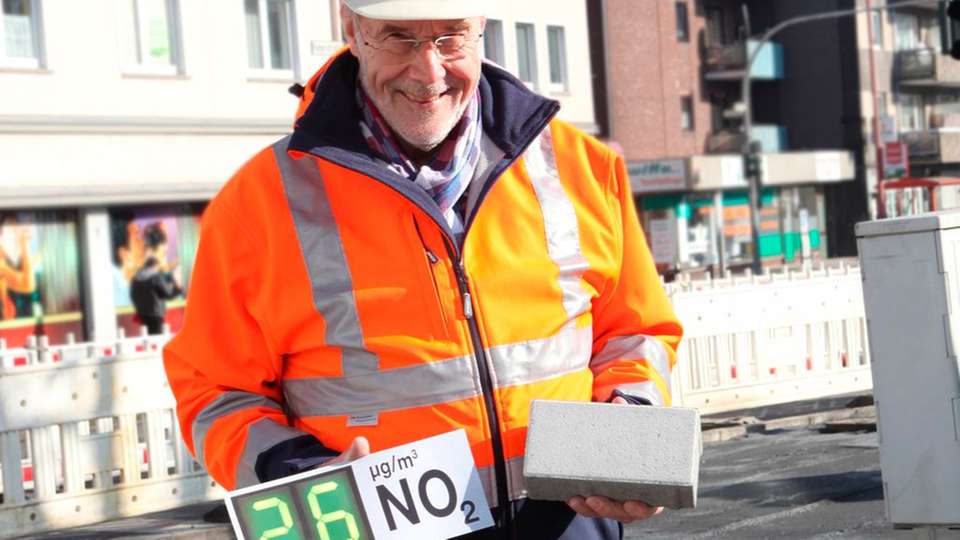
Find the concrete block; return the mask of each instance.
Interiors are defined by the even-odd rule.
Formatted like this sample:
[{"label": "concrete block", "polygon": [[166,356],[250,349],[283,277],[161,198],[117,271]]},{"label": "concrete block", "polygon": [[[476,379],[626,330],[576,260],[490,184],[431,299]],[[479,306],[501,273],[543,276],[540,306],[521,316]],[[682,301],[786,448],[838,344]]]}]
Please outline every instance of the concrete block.
[{"label": "concrete block", "polygon": [[696,504],[700,457],[702,453],[700,418],[697,409],[687,408],[537,400],[532,403],[526,446],[524,473],[530,499],[566,500],[574,496],[602,495],[616,500],[639,500],[651,505],[675,508],[693,508]]}]

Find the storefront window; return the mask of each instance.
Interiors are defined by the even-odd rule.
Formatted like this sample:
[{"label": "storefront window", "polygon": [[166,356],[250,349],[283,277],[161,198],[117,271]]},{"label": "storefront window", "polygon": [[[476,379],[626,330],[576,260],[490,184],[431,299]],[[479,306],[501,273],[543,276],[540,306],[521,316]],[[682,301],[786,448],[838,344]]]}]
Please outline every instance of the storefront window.
[{"label": "storefront window", "polygon": [[706,267],[719,263],[717,224],[715,220],[715,200],[713,194],[704,193],[702,194],[688,194],[686,198],[690,208],[690,215],[687,226],[687,263],[692,267]]},{"label": "storefront window", "polygon": [[182,325],[183,311],[199,237],[199,222],[202,209],[200,205],[167,206],[159,207],[116,208],[110,211],[113,263],[113,294],[118,327],[123,328],[127,335],[139,334],[151,312],[159,308],[155,305],[145,306],[141,299],[139,314],[131,293],[131,286],[134,281],[155,273],[166,276],[181,291],[165,301],[165,311],[159,314],[175,333]]},{"label": "storefront window", "polygon": [[80,263],[76,213],[68,211],[0,211],[0,338],[4,339],[8,347],[19,347],[25,344],[29,336],[47,336],[51,344],[64,343],[68,334],[72,334],[78,340],[84,339],[80,285]]},{"label": "storefront window", "polygon": [[[749,264],[753,259],[752,224],[750,215],[749,194],[745,191],[723,193],[723,235],[728,264]],[[760,226],[759,242],[760,246],[760,254],[762,258],[778,256],[783,254],[782,239],[780,232],[780,205],[776,190],[768,189],[761,193]]]},{"label": "storefront window", "polygon": [[680,252],[680,224],[678,218],[678,208],[682,200],[682,196],[670,194],[644,196],[638,202],[637,207],[641,209],[642,224],[647,241],[652,253],[656,266],[661,273],[676,266],[679,262]]}]

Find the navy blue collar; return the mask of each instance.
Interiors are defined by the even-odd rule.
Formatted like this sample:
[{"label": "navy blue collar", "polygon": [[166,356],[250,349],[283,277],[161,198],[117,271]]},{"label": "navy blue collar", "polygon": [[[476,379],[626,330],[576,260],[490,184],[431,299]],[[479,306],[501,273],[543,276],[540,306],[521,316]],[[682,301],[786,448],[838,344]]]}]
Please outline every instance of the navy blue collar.
[{"label": "navy blue collar", "polygon": [[[355,98],[355,86],[360,65],[350,53],[343,53],[332,62],[317,83],[312,101],[296,124],[287,149],[308,153],[358,172],[385,184],[421,208],[454,243],[458,258],[460,248],[434,200],[423,189],[378,161],[364,139],[359,127],[360,111]],[[471,215],[466,216],[465,225],[467,232],[476,213],[490,189],[499,177],[545,127],[559,109],[559,103],[531,92],[524,84],[501,68],[484,62],[478,88],[481,95],[481,111],[484,134],[504,152],[504,157],[487,179]]]},{"label": "navy blue collar", "polygon": [[[295,150],[310,151],[319,147],[335,147],[348,152],[374,158],[359,129],[360,112],[355,101],[355,88],[359,67],[356,57],[347,52],[335,59],[317,83],[314,97],[301,118],[297,120],[290,147]],[[484,61],[479,85],[484,133],[511,159],[516,158],[559,110],[559,103],[540,96],[529,90],[523,83],[501,68]]]}]

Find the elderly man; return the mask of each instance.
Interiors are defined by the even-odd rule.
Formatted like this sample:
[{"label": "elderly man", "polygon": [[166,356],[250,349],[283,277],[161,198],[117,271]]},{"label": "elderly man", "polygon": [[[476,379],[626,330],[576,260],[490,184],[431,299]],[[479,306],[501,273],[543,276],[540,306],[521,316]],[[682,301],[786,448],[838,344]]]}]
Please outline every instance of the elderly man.
[{"label": "elderly man", "polygon": [[535,399],[652,404],[669,404],[669,379],[681,330],[662,288],[638,223],[623,162],[614,152],[555,117],[560,105],[534,93],[503,69],[481,60],[479,46],[485,23],[483,0],[345,0],[341,12],[348,49],[336,55],[305,85],[294,133],[253,157],[210,204],[204,219],[184,328],[165,350],[165,362],[187,444],[218,482],[231,489],[288,475],[331,459],[340,461],[456,429],[465,430],[498,526],[476,538],[620,539],[624,522],[647,518],[658,510],[637,501],[614,501],[594,496],[561,503],[526,500],[522,469],[530,402]]}]

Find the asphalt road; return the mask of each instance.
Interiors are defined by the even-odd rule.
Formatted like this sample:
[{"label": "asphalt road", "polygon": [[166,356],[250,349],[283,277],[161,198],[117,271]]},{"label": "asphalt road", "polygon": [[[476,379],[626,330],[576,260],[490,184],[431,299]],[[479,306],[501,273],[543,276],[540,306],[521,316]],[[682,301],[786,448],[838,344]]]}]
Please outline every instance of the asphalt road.
[{"label": "asphalt road", "polygon": [[824,434],[814,427],[781,430],[765,433],[750,434],[745,438],[705,445],[701,467],[698,508],[687,510],[668,510],[662,515],[627,527],[625,539],[771,538],[903,538],[902,532],[895,532],[885,520],[882,486],[876,434],[867,432]]}]

